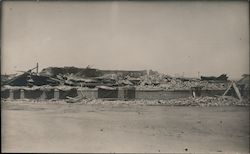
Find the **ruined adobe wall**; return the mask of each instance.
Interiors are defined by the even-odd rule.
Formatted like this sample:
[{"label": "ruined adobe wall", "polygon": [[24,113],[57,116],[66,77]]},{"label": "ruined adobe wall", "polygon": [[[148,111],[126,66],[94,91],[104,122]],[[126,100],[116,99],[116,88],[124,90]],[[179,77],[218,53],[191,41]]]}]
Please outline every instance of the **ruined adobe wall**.
[{"label": "ruined adobe wall", "polygon": [[189,97],[193,95],[192,94],[191,90],[185,90],[171,91],[157,90],[159,91],[153,90],[137,90],[136,89],[135,94],[136,99],[142,99],[153,100],[158,99],[162,100],[166,99],[183,98]]},{"label": "ruined adobe wall", "polygon": [[[81,90],[81,91],[74,88],[73,89],[63,90],[53,89],[45,90],[41,90],[35,89],[37,90],[17,89],[6,89],[1,91],[1,97],[7,99],[7,98],[14,99],[67,99],[67,96],[71,97],[75,97],[82,94],[86,96],[87,98],[96,99],[98,98],[98,89],[87,89]],[[184,98],[191,97],[192,95],[192,91],[190,90],[178,90],[174,91],[154,90],[135,90],[134,100],[135,99],[156,100],[165,100],[179,98]],[[224,92],[224,90],[202,90],[201,92],[201,96],[214,96],[219,95],[221,96]],[[118,91],[118,95],[117,99],[126,99],[126,96],[125,91],[123,88],[119,88]]]}]

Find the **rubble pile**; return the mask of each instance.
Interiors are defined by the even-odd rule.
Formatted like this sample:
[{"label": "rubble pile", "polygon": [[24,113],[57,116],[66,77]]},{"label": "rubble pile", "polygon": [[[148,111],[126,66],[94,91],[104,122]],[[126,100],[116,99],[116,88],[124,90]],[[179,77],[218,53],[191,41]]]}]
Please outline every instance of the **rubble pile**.
[{"label": "rubble pile", "polygon": [[[38,96],[43,98],[46,94],[46,92],[51,91],[61,92],[60,99],[67,98],[66,102],[69,103],[96,104],[126,104],[131,105],[135,104],[144,105],[196,106],[213,106],[236,105],[249,105],[249,84],[250,74],[244,74],[242,79],[237,82],[233,81],[229,81],[227,75],[223,74],[217,77],[213,76],[201,76],[201,78],[176,77],[150,70],[147,72],[146,70],[140,71],[108,70],[102,70],[91,68],[88,65],[86,68],[66,67],[61,68],[55,67],[44,68],[39,74],[38,71],[38,63],[37,66],[26,71],[21,71],[24,73],[17,75],[2,75],[1,84],[1,93],[4,93],[4,98],[14,98],[14,95],[19,95],[19,93],[15,90],[36,90],[47,91],[40,96]],[[162,95],[162,91],[176,91],[180,92],[173,98],[193,96],[188,98],[182,98],[167,100],[132,100],[136,98],[161,99],[165,97],[168,98],[167,94]],[[95,94],[94,98],[105,98],[116,99],[116,101],[110,101],[98,99],[91,99],[84,95],[82,90],[86,90],[94,93]],[[149,95],[154,92],[153,97],[143,97],[136,97],[136,90],[144,90],[150,92]],[[206,95],[215,97],[200,97],[202,92]],[[227,94],[239,98],[239,100],[233,97],[224,96]],[[58,99],[58,93],[54,93],[54,97]],[[132,101],[117,100],[119,99],[128,99]],[[61,91],[73,91],[71,96],[70,92],[63,92]],[[223,91],[223,96],[219,97],[216,95],[220,94],[221,96]],[[20,98],[24,96],[20,92]],[[51,98],[52,96],[46,97]],[[184,90],[185,96],[183,93]]]},{"label": "rubble pile", "polygon": [[174,99],[167,101],[158,101],[159,104],[164,104],[174,106],[203,106],[201,107],[208,106],[236,106],[234,105],[241,106],[247,106],[249,105],[249,101],[245,100],[244,101],[240,101],[237,99],[233,97],[229,96],[225,96],[221,97],[195,97],[197,98],[192,97],[186,98]]},{"label": "rubble pile", "polygon": [[217,106],[249,106],[249,100],[246,100],[240,101],[237,99],[233,97],[229,96],[223,96],[218,97],[198,97],[196,98],[192,97],[186,98],[182,98],[167,100],[142,100],[124,101],[122,100],[110,101],[99,99],[93,99],[95,100],[89,99],[85,99],[77,103],[84,104],[94,104],[111,105],[109,104],[116,105],[156,105],[175,106],[198,106],[202,107]]},{"label": "rubble pile", "polygon": [[141,81],[139,87],[138,85],[137,89],[153,89],[158,88],[164,90],[190,90],[192,86],[193,87],[202,87],[202,90],[226,90],[229,84],[229,82],[211,82],[203,80],[197,79],[179,78],[175,78],[163,75],[154,75],[150,76],[149,75],[141,77]]},{"label": "rubble pile", "polygon": [[[71,103],[78,104],[99,105],[138,105],[161,106],[193,106],[202,107],[231,106],[249,106],[250,104],[250,100],[246,99],[242,101],[231,96],[208,97],[207,97],[197,97],[196,98],[192,97],[186,98],[182,98],[167,100],[131,100],[127,101],[123,100],[116,100],[98,99],[84,98],[79,101],[74,102],[70,102],[67,100],[58,100],[54,99],[43,101],[28,99],[16,100],[12,100],[12,102],[16,102],[18,103],[22,102],[25,103],[31,103],[58,104],[66,104]],[[9,102],[8,99],[2,99],[2,102]]]},{"label": "rubble pile", "polygon": [[[32,88],[32,86],[52,86],[56,89],[56,86],[69,86],[78,88],[79,87],[94,88],[100,86],[119,87],[128,86],[132,86],[139,90],[149,90],[153,89],[166,90],[189,90],[193,87],[200,87],[204,90],[226,90],[229,84],[226,74],[222,74],[221,76],[217,77],[210,76],[210,77],[195,78],[179,77],[174,77],[155,71],[149,70],[149,73],[142,71],[107,71],[91,68],[89,66],[85,68],[67,67],[60,68],[58,67],[51,67],[43,69],[39,74],[38,71],[38,65],[36,67],[24,72],[23,74],[16,76],[11,79],[4,81],[2,85],[21,86],[26,86]],[[31,72],[36,68],[37,72]]]}]

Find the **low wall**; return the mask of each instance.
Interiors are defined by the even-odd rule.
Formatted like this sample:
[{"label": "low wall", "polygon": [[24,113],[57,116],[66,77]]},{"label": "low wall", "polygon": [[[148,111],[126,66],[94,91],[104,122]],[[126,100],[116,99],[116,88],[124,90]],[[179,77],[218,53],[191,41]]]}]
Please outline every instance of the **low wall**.
[{"label": "low wall", "polygon": [[1,93],[1,98],[9,98],[10,96],[10,90],[6,89],[4,90],[2,90]]},{"label": "low wall", "polygon": [[44,91],[45,93],[45,99],[53,99],[54,97],[54,89],[52,89]]},{"label": "low wall", "polygon": [[13,97],[13,99],[20,99],[21,95],[21,90],[19,89],[20,90],[16,90],[10,91],[10,97]]},{"label": "low wall", "polygon": [[31,99],[39,99],[43,92],[42,90],[24,90],[24,98]]},{"label": "low wall", "polygon": [[78,95],[76,89],[65,90],[49,89],[43,90],[37,89],[33,90],[21,89],[14,89],[16,90],[10,89],[4,89],[6,90],[1,90],[1,98],[3,98],[8,99],[6,98],[15,99],[66,99],[68,95],[69,96],[71,97],[75,97]]},{"label": "low wall", "polygon": [[111,89],[113,90],[106,89],[98,88],[98,98],[118,98],[118,89],[113,89],[115,90]]},{"label": "low wall", "polygon": [[202,90],[201,92],[201,96],[208,96],[212,97],[216,95],[224,95],[222,94],[226,91],[224,90]]},{"label": "low wall", "polygon": [[73,88],[74,89],[66,90],[59,90],[59,99],[66,99],[68,95],[70,97],[75,97],[79,94],[77,94],[77,89]]},{"label": "low wall", "polygon": [[[74,88],[73,89],[65,90],[50,89],[42,90],[29,90],[25,89],[23,90],[17,89],[19,90],[6,89],[1,91],[1,98],[20,99],[26,98],[27,99],[67,99],[67,96],[72,97],[76,97],[77,95],[81,95],[81,93],[88,98],[97,99],[98,97],[98,90],[96,89],[87,89],[81,90],[81,91]],[[177,90],[173,91],[157,90],[135,90],[133,95],[134,96],[130,98],[127,96],[126,90],[121,88],[118,88],[118,94],[117,98],[119,99],[141,99],[152,100],[157,99],[157,100],[161,99],[162,100],[180,98],[184,98],[191,97],[192,95],[192,91],[190,90]],[[201,96],[209,96],[222,95],[224,92],[224,90],[202,90],[201,92]]]},{"label": "low wall", "polygon": [[97,89],[87,89],[85,90],[79,90],[77,91],[78,95],[82,95],[82,94],[88,98],[97,99],[98,97],[98,93]]},{"label": "low wall", "polygon": [[158,91],[154,90],[136,90],[135,93],[135,98],[138,99],[145,99],[150,100],[159,99],[163,100],[166,99],[183,98],[192,96],[192,94],[191,90],[184,90],[172,91],[156,90]]}]

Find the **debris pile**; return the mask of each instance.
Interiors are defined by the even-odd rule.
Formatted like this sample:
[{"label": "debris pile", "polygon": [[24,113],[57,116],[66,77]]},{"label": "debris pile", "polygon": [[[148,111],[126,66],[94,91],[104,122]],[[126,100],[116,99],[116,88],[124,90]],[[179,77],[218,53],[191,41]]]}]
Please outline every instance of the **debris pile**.
[{"label": "debris pile", "polygon": [[237,99],[233,97],[229,96],[225,96],[221,97],[198,97],[194,98],[194,97],[185,98],[175,99],[167,101],[158,101],[159,104],[163,104],[175,106],[199,106],[203,107],[208,106],[235,106],[233,105],[242,106],[248,106],[249,104],[249,102],[245,100],[246,101],[240,101]]},{"label": "debris pile", "polygon": [[[85,68],[67,67],[60,68],[56,67],[51,67],[43,69],[39,74],[38,71],[38,65],[36,67],[24,72],[24,73],[4,82],[5,85],[18,86],[43,86],[47,85],[52,86],[60,86],[81,87],[94,88],[100,86],[118,87],[129,86],[133,86],[137,89],[143,89],[178,90],[189,90],[193,87],[202,87],[202,90],[226,90],[228,86],[229,82],[227,81],[227,77],[225,73],[218,77],[201,77],[201,79],[197,78],[177,77],[173,77],[165,74],[159,73],[156,71],[149,70],[149,74],[144,71],[117,71],[100,70],[88,67]],[[37,72],[32,72],[36,68]]]},{"label": "debris pile", "polygon": [[159,74],[161,75],[149,75],[141,77],[141,81],[139,86],[136,88],[141,89],[152,89],[157,88],[165,90],[190,90],[192,86],[193,87],[202,87],[202,90],[224,90],[228,88],[229,82],[215,82],[203,81],[199,79],[189,78],[176,78],[165,75]]},{"label": "debris pile", "polygon": [[156,105],[175,106],[198,106],[202,107],[217,106],[249,106],[249,100],[246,100],[240,101],[237,99],[233,97],[229,96],[221,96],[219,97],[195,97],[197,98],[192,97],[186,98],[182,98],[167,100],[144,100],[124,101],[121,100],[111,101],[99,99],[91,100],[93,99],[85,99],[77,103],[82,104],[94,104],[111,105],[109,104],[116,105]]},{"label": "debris pile", "polygon": [[[137,90],[160,90],[165,91],[186,90],[190,90],[198,92],[202,90],[224,90],[230,94],[231,92],[230,88],[232,85],[230,80],[229,82],[226,74],[223,74],[217,77],[211,76],[201,76],[201,78],[174,77],[166,74],[160,73],[156,71],[149,70],[149,74],[146,70],[140,71],[108,70],[102,70],[91,68],[88,65],[86,68],[66,67],[56,68],[58,67],[51,67],[43,69],[39,74],[38,71],[38,63],[37,66],[27,71],[23,71],[22,70],[23,74],[15,76],[11,78],[8,76],[4,75],[1,81],[2,89],[25,89],[30,90],[43,89],[48,90],[52,89],[67,90],[74,88],[78,90],[81,89],[97,88],[103,86],[112,88],[123,87],[133,87]],[[238,96],[241,92],[241,94],[244,98],[248,98],[249,96],[247,92],[249,92],[249,75],[244,75],[243,78],[234,85],[234,87]],[[33,72],[34,69],[37,72]],[[235,88],[236,86],[240,88]],[[126,93],[129,95],[129,92]]]}]

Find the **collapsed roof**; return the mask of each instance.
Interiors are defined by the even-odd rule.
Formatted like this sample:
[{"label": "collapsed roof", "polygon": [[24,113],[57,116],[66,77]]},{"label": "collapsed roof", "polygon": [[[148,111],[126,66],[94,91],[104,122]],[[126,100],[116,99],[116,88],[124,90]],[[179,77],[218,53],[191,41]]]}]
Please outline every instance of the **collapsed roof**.
[{"label": "collapsed roof", "polygon": [[14,77],[9,80],[7,80],[4,84],[10,85],[13,86],[28,86],[31,82],[33,86],[34,85],[39,86],[45,85],[49,85],[54,86],[59,85],[59,81],[55,81],[57,80],[51,78],[47,76],[38,75],[36,74],[31,74],[26,72],[22,74]]}]

